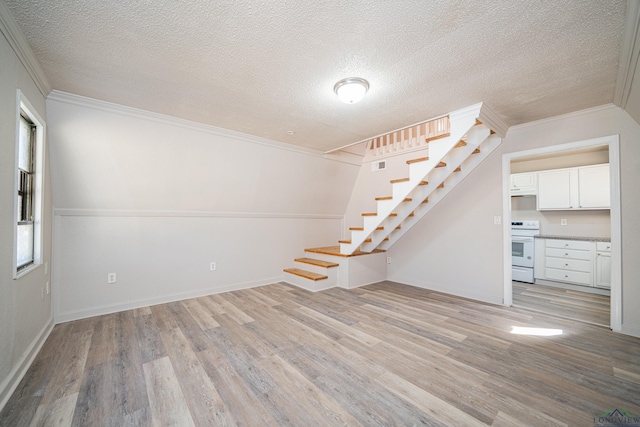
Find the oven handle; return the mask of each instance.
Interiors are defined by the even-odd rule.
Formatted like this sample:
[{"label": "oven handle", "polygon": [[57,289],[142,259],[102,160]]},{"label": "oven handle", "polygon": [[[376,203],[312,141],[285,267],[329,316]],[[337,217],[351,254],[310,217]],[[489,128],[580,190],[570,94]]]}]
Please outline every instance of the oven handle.
[{"label": "oven handle", "polygon": [[512,242],[525,243],[534,241],[534,238],[532,237],[516,237],[512,236]]}]

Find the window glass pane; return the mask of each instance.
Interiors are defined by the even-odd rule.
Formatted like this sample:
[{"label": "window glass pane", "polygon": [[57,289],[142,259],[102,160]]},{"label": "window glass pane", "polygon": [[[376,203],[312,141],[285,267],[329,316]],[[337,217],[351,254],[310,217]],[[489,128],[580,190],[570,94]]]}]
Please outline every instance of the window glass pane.
[{"label": "window glass pane", "polygon": [[20,125],[18,163],[18,167],[26,171],[31,171],[31,161],[30,138],[31,132],[30,127],[26,120],[21,117],[20,120]]},{"label": "window glass pane", "polygon": [[33,261],[34,228],[33,224],[17,225],[17,266],[20,267]]},{"label": "window glass pane", "polygon": [[17,209],[17,215],[18,221],[21,221],[22,219],[23,204],[24,200],[23,196],[19,194],[18,196]]}]

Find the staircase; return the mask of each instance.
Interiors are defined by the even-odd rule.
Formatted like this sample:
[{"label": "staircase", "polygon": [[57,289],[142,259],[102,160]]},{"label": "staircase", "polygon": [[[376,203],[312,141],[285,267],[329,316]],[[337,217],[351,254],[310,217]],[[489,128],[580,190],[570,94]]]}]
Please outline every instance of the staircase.
[{"label": "staircase", "polygon": [[404,175],[390,180],[388,189],[378,189],[389,193],[375,197],[376,211],[362,213],[362,223],[349,228],[349,237],[339,241],[339,246],[305,249],[308,257],[295,260],[298,268],[285,269],[285,281],[312,291],[316,291],[336,286],[351,288],[386,279],[386,261],[383,253],[393,245],[457,185],[501,143],[501,135],[506,134],[506,128],[487,106],[481,103],[451,113],[446,116],[375,138],[369,141],[363,163],[367,165],[377,160],[393,161],[392,156],[417,154],[405,161]]}]

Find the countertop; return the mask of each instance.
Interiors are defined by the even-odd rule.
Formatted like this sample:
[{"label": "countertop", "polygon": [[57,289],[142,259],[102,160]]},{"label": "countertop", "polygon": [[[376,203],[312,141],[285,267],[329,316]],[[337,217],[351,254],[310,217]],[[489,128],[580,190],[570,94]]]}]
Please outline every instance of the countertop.
[{"label": "countertop", "polygon": [[598,237],[588,237],[568,236],[546,235],[533,236],[536,238],[546,239],[563,240],[586,241],[601,242],[610,242],[610,238]]}]

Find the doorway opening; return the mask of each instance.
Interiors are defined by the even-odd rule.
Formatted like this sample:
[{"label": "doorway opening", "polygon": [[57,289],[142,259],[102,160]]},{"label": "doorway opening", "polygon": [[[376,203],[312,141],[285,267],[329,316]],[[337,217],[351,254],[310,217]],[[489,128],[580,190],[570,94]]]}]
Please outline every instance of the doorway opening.
[{"label": "doorway opening", "polygon": [[[503,160],[504,254],[504,305],[516,305],[542,312],[608,326],[617,331],[621,330],[621,271],[619,161],[619,140],[618,135],[512,153],[504,154]],[[577,236],[589,236],[606,241],[610,236],[611,262],[611,291],[593,286],[589,287],[554,280],[548,281],[536,274],[535,284],[514,282],[511,269],[512,240],[511,221],[536,220],[541,222],[541,234],[571,236],[573,230]],[[511,174],[583,166],[585,161],[593,163],[609,163],[609,174],[611,201],[610,210],[577,211],[539,211],[536,206],[536,197],[511,197]],[[544,257],[544,248],[538,255]]]}]

